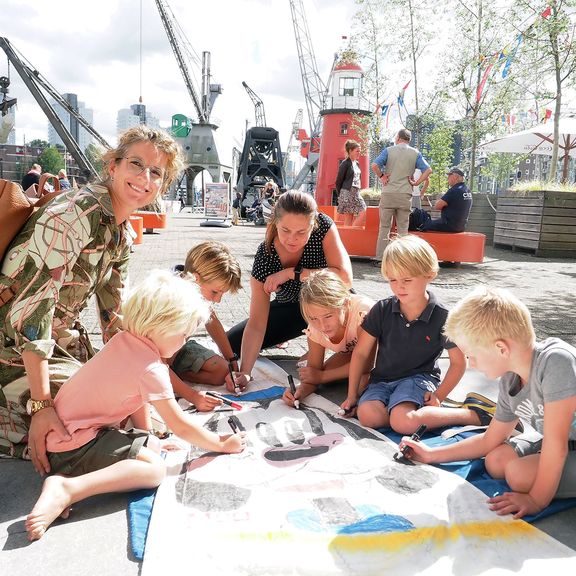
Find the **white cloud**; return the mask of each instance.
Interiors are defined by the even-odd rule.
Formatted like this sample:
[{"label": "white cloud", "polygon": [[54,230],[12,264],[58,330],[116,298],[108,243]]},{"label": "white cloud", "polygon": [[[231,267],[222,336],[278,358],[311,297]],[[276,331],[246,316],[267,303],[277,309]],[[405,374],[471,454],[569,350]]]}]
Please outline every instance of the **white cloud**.
[{"label": "white cloud", "polygon": [[[142,5],[142,97],[149,111],[168,127],[172,114],[181,113],[194,117],[195,111],[153,0],[102,0],[98,2],[83,0],[0,0],[0,7],[3,16],[0,32],[60,93],[76,93],[81,101],[94,110],[94,126],[111,144],[116,140],[116,111],[138,102],[140,91],[140,7]],[[290,9],[289,0],[212,0],[203,3],[187,0],[169,0],[169,5],[196,52],[211,51],[212,82],[222,84],[224,92],[215,103],[213,117],[221,120],[220,135],[222,160],[226,160],[233,146],[242,141],[247,119],[251,126],[254,122],[254,106],[241,84],[243,80],[263,99],[268,125],[280,130],[282,146],[287,146],[291,125],[299,107],[306,110]],[[334,53],[341,47],[341,36],[350,34],[353,14],[355,9],[354,0],[305,0],[305,8],[320,75],[327,80]],[[17,142],[47,137],[47,120],[11,65],[10,96],[18,98],[16,117]],[[7,75],[6,59],[0,58],[0,75]],[[199,67],[194,69],[198,88],[201,74]]]}]

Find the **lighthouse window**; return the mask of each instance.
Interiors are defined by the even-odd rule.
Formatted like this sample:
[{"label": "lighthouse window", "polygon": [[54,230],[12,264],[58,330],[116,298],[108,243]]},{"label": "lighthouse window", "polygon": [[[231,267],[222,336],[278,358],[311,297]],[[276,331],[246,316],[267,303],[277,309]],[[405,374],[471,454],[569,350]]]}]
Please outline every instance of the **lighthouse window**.
[{"label": "lighthouse window", "polygon": [[348,124],[346,123],[341,123],[340,126],[340,135],[347,135],[348,133]]},{"label": "lighthouse window", "polygon": [[344,77],[340,78],[339,85],[339,96],[353,96],[359,93],[360,82],[360,78],[350,77]]}]

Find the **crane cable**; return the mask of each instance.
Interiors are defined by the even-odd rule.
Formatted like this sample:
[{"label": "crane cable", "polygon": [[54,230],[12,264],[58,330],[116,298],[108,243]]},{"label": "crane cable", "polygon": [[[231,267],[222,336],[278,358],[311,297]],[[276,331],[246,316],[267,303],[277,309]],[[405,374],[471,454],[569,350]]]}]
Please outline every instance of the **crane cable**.
[{"label": "crane cable", "polygon": [[139,26],[139,94],[140,94],[139,98],[139,102],[141,105],[143,101],[142,92],[142,33],[143,25],[142,0],[140,0]]}]

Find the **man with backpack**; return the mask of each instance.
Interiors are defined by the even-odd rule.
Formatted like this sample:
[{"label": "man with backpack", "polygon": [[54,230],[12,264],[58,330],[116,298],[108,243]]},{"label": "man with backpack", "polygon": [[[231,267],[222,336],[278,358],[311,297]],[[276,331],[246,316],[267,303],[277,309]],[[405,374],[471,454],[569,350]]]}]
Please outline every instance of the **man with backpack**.
[{"label": "man with backpack", "polygon": [[416,209],[411,213],[409,230],[451,232],[455,233],[464,231],[467,223],[470,210],[472,206],[472,194],[464,182],[464,173],[459,167],[452,167],[447,173],[449,189],[441,198],[437,200],[433,209],[441,211],[440,218],[432,219],[428,213],[420,209]]}]

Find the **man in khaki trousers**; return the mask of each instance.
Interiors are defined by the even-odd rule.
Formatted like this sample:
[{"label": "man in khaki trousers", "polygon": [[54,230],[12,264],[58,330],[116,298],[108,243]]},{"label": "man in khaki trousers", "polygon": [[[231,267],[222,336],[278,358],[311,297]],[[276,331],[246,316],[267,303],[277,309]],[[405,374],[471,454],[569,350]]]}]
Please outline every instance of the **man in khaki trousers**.
[{"label": "man in khaki trousers", "polygon": [[[410,146],[411,134],[408,129],[400,129],[396,136],[394,145],[383,149],[371,166],[373,171],[381,181],[383,186],[379,207],[380,217],[380,224],[375,256],[376,265],[381,261],[384,250],[389,242],[390,231],[392,224],[392,218],[396,217],[396,227],[398,236],[407,235],[410,215],[413,186],[418,186],[430,176],[432,171],[429,165],[418,150]],[[413,176],[416,169],[422,172],[416,181]]]}]

